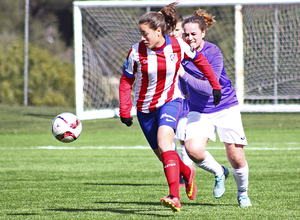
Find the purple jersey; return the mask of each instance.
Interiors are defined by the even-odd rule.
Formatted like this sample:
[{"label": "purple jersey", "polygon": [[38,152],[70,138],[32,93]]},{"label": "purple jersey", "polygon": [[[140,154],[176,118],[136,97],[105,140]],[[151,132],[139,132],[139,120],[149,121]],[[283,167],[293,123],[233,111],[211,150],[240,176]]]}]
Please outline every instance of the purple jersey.
[{"label": "purple jersey", "polygon": [[215,45],[209,42],[205,41],[204,46],[200,53],[205,56],[212,67],[214,72],[219,80],[222,90],[221,89],[222,97],[220,102],[216,107],[213,103],[214,99],[212,93],[212,88],[208,81],[202,72],[197,69],[192,62],[185,60],[181,61],[186,73],[182,76],[182,80],[180,82],[184,81],[187,84],[181,83],[182,90],[184,86],[188,86],[189,96],[189,103],[190,111],[196,111],[202,113],[211,113],[220,111],[239,104],[238,102],[234,88],[232,87],[230,79],[226,75],[224,63],[222,53],[220,49]]}]

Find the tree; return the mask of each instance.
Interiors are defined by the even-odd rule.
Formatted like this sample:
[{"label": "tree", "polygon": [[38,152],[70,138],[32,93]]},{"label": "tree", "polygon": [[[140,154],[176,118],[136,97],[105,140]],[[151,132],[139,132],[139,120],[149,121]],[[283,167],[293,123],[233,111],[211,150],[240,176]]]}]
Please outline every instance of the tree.
[{"label": "tree", "polygon": [[[74,65],[69,61],[62,61],[57,57],[53,56],[46,50],[30,45],[29,50],[30,55],[29,62],[29,84],[28,88],[29,92],[28,99],[28,104],[38,106],[64,106],[73,107],[75,102],[74,75]],[[0,50],[0,103],[14,105],[22,105],[23,101],[24,78],[23,73],[24,55],[24,44],[19,41],[18,40],[5,48]]]}]

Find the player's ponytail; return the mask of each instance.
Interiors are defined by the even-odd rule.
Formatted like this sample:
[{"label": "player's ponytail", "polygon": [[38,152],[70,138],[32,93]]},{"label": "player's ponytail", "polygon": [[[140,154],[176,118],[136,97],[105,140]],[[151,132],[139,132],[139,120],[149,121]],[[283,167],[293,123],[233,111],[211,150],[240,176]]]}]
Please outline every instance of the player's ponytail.
[{"label": "player's ponytail", "polygon": [[183,25],[187,24],[188,23],[198,23],[201,30],[202,31],[208,30],[211,27],[216,23],[215,16],[212,15],[207,13],[206,11],[202,9],[198,9],[198,10],[194,12],[194,15],[190,17],[185,20]]},{"label": "player's ponytail", "polygon": [[156,30],[159,26],[164,34],[168,34],[174,30],[176,26],[177,21],[176,17],[177,13],[175,6],[178,2],[174,2],[164,7],[158,12],[149,12],[143,15],[139,20],[139,24],[148,24],[151,29]]},{"label": "player's ponytail", "polygon": [[168,34],[172,32],[175,28],[178,20],[178,14],[174,6],[178,4],[178,2],[174,2],[162,8],[158,13],[160,13],[164,16],[166,25],[166,33]]}]

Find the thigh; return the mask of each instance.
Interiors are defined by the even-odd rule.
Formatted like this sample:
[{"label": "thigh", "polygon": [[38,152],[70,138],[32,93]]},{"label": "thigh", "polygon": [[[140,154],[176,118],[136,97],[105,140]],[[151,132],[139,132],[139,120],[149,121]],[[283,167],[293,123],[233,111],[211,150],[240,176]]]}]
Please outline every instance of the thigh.
[{"label": "thigh", "polygon": [[158,146],[162,153],[170,150],[174,150],[173,144],[174,136],[174,129],[169,126],[165,125],[161,125],[163,126],[159,126],[158,131],[157,138]]},{"label": "thigh", "polygon": [[166,103],[159,109],[159,125],[157,137],[158,145],[161,151],[163,152],[174,149],[173,148],[173,144],[175,132],[177,128],[178,122],[181,116],[182,110],[182,99],[177,99]]},{"label": "thigh", "polygon": [[158,123],[159,111],[157,111],[150,113],[144,113],[137,111],[137,117],[141,128],[150,146],[153,150],[156,149],[158,149],[157,137],[158,127]]}]

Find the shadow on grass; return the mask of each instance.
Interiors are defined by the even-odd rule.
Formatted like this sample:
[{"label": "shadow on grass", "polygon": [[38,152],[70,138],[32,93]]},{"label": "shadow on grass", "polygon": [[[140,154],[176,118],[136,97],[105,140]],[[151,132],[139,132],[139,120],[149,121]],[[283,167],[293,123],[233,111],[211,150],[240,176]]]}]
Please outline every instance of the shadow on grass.
[{"label": "shadow on grass", "polygon": [[142,184],[126,183],[121,183],[123,184],[117,183],[84,183],[84,185],[101,185],[105,186],[103,185],[112,186],[162,186],[162,184]]},{"label": "shadow on grass", "polygon": [[11,214],[7,214],[5,215],[16,216],[25,216],[38,215],[34,213],[13,213]]},{"label": "shadow on grass", "polygon": [[[123,209],[119,208],[112,208],[94,209],[74,209],[66,208],[62,208],[60,209],[47,209],[44,211],[48,211],[67,212],[107,212],[119,214],[135,214],[145,216],[145,215],[149,216],[162,217],[167,217],[172,216],[172,214],[160,215],[162,214],[152,213],[154,214],[149,213],[149,212],[149,209],[139,209],[133,208],[135,209],[130,210],[130,208]],[[153,210],[152,211],[156,212],[159,210]],[[148,212],[148,213],[144,213],[147,212]],[[147,205],[149,205],[148,203]],[[160,209],[159,211],[161,211]]]},{"label": "shadow on grass", "polygon": [[31,113],[27,113],[23,115],[26,116],[31,116],[40,118],[49,119],[53,119],[58,115],[54,114],[45,114]]},{"label": "shadow on grass", "polygon": [[[107,212],[119,214],[134,214],[144,216],[167,217],[169,217],[174,216],[173,211],[172,213],[170,209],[164,207],[158,202],[107,202],[98,201],[100,202],[95,202],[93,203],[100,204],[110,204],[127,205],[137,205],[141,207],[145,206],[147,207],[138,209],[132,207],[124,208],[111,208],[79,209],[64,208],[54,209],[46,209],[45,211],[69,212]],[[194,203],[180,203],[184,206],[192,206],[196,207],[207,206],[215,207],[220,206],[235,206],[232,204],[214,204]],[[157,214],[159,213],[156,213],[161,211],[170,211],[170,214]],[[153,208],[149,209],[149,206],[153,206]],[[155,212],[153,213],[148,213],[150,212]]]},{"label": "shadow on grass", "polygon": [[[106,204],[129,204],[144,205],[161,206],[161,204],[156,202],[119,202],[121,201],[116,202],[98,201],[100,202],[95,202],[93,203]],[[200,203],[191,203],[181,202],[181,205],[184,206],[208,206],[215,207],[224,206],[222,207],[229,206],[236,206],[238,205],[228,204],[218,204]]]}]

